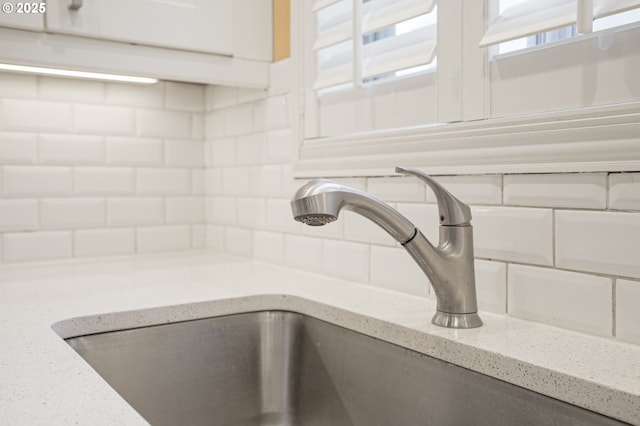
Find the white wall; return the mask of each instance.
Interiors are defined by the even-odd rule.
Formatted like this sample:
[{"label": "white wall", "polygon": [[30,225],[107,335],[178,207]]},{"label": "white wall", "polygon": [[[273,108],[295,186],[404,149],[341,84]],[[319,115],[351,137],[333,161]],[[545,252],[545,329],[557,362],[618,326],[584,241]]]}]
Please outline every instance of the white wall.
[{"label": "white wall", "polygon": [[147,86],[94,82],[20,75],[0,74],[0,262],[13,262],[86,257],[199,247],[204,244],[204,216],[203,123],[204,87],[198,85],[163,83]]},{"label": "white wall", "polygon": [[[339,221],[325,227],[309,228],[292,220],[289,205],[291,194],[305,182],[292,179],[294,155],[289,61],[273,64],[271,90],[265,91],[166,83],[149,87],[0,74],[0,261],[4,263],[185,249],[204,245],[224,252],[431,298],[426,279],[406,253],[383,231],[360,216],[345,212]],[[640,173],[586,173],[582,174],[449,176],[439,178],[454,194],[472,205],[480,310],[504,314],[640,344],[640,197]],[[363,189],[390,203],[421,227],[429,238],[437,238],[437,212],[433,196],[418,180],[402,177],[341,178],[343,183]]]},{"label": "white wall", "polygon": [[[438,179],[457,196],[472,205],[479,303],[481,310],[537,321],[579,331],[640,344],[640,270],[640,173],[586,173],[570,174],[445,176]],[[294,148],[288,60],[273,64],[271,90],[264,92],[209,87],[206,92],[206,153],[207,245],[215,249],[331,276],[349,279],[432,298],[425,277],[401,247],[379,228],[359,216],[346,211],[340,220],[324,227],[307,227],[292,220],[288,201],[296,188],[304,183],[291,178]],[[432,241],[437,239],[437,210],[433,196],[418,180],[402,177],[341,178],[343,183],[365,190],[390,203],[417,224]],[[389,164],[390,176],[395,165]]]}]

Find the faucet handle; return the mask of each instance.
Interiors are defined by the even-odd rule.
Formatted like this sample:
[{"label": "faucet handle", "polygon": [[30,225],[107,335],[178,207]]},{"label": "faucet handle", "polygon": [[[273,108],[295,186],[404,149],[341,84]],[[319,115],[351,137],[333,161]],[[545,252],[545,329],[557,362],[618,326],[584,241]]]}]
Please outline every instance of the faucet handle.
[{"label": "faucet handle", "polygon": [[467,225],[472,218],[469,206],[456,198],[434,179],[422,171],[414,168],[396,167],[395,172],[406,175],[412,175],[423,181],[432,189],[435,194],[437,201],[441,225],[456,226]]}]

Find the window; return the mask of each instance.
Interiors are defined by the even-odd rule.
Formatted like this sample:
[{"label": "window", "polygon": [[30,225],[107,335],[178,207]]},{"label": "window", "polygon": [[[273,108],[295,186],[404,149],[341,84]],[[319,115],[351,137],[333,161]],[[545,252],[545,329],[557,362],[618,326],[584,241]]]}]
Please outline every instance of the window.
[{"label": "window", "polygon": [[[318,136],[376,129],[372,122],[388,122],[383,126],[394,125],[423,124],[433,119],[429,115],[413,116],[390,120],[383,108],[375,110],[381,99],[392,97],[394,102],[408,102],[414,95],[401,93],[428,84],[427,80],[418,78],[411,82],[397,82],[414,76],[431,72],[435,69],[436,44],[437,30],[436,26],[437,8],[434,0],[316,0],[307,4],[307,22],[313,23],[307,42],[307,54],[306,83],[315,106],[312,124],[317,124],[315,132],[311,126],[307,129]],[[361,117],[354,116],[354,127],[350,129],[343,126],[333,126],[335,115],[343,115],[347,111],[353,113],[355,108],[367,112]]]},{"label": "window", "polygon": [[[295,172],[297,176],[347,176],[387,173],[397,164],[421,167],[435,173],[447,173],[621,170],[640,170],[640,24],[640,0],[449,0],[435,4],[428,0],[382,1],[306,0],[304,14],[305,43],[300,44],[300,58],[304,58],[305,81],[301,82],[304,120],[303,137]],[[424,8],[412,18],[406,16],[393,22],[389,11],[379,13],[388,23],[373,25],[375,5],[385,5],[392,10],[399,3]],[[422,21],[416,28],[402,28],[413,19]]]},{"label": "window", "polygon": [[568,39],[580,34],[585,34],[623,26],[628,24],[640,22],[640,1],[636,0],[622,1],[610,1],[558,0],[498,0],[498,12],[481,41],[480,46],[489,46],[499,43],[499,53],[505,53],[531,47]]},{"label": "window", "polygon": [[[625,103],[639,100],[637,79],[626,74],[630,67],[637,66],[640,56],[638,45],[640,30],[637,17],[640,0],[499,0],[498,13],[490,22],[480,42],[480,47],[490,47],[489,98],[490,106],[489,117],[495,117],[548,112]],[[515,52],[510,55],[500,55],[509,51]]]}]

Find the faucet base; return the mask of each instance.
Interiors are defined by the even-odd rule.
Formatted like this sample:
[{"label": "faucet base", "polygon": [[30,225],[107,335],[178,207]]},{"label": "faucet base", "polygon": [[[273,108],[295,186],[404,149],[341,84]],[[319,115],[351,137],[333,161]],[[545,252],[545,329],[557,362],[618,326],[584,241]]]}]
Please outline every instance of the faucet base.
[{"label": "faucet base", "polygon": [[456,314],[438,311],[437,311],[432,320],[432,324],[443,327],[461,329],[465,329],[474,328],[482,326],[482,321],[477,313],[460,314]]}]

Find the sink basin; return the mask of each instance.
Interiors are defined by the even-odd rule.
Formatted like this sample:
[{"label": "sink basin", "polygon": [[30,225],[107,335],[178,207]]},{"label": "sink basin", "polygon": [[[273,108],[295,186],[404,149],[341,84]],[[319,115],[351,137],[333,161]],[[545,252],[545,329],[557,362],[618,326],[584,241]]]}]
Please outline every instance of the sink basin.
[{"label": "sink basin", "polygon": [[112,387],[152,425],[281,426],[341,426],[486,425],[620,425],[624,423],[540,394],[368,336],[303,315],[289,312],[265,311],[168,324],[71,338],[66,340]]}]

